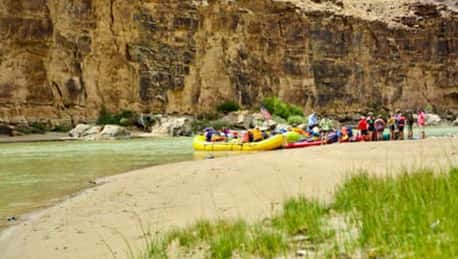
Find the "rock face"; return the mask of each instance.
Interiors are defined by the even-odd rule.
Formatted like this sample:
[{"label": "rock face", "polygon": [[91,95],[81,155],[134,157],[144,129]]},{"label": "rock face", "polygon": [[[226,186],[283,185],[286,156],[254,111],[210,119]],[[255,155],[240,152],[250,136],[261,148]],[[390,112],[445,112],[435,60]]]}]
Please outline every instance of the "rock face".
[{"label": "rock face", "polygon": [[192,127],[193,118],[188,116],[184,117],[165,116],[159,119],[152,128],[151,135],[154,136],[191,136],[193,132]]},{"label": "rock face", "polygon": [[233,100],[248,108],[257,105],[265,97],[274,95],[310,110],[326,110],[330,112],[356,112],[375,107],[396,108],[411,108],[431,106],[439,113],[458,113],[458,16],[454,1],[373,0],[367,1],[343,0],[245,0],[223,1],[191,0],[78,0],[0,0],[0,121],[8,122],[44,120],[75,122],[95,119],[102,105],[112,111],[127,109],[143,112],[189,114],[209,113],[224,100]]},{"label": "rock face", "polygon": [[79,138],[87,140],[107,140],[127,138],[131,135],[129,131],[125,128],[117,125],[109,125],[101,126],[85,124],[79,124],[69,132],[69,136],[73,138]]}]

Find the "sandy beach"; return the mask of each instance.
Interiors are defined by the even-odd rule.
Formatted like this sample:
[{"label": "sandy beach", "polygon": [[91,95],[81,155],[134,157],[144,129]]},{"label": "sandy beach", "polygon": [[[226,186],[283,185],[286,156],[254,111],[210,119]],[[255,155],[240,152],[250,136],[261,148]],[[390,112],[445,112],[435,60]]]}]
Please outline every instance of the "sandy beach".
[{"label": "sandy beach", "polygon": [[142,228],[151,232],[153,236],[173,226],[183,226],[201,218],[240,217],[248,219],[259,219],[270,215],[279,208],[281,202],[288,197],[302,195],[329,201],[335,187],[352,172],[356,172],[360,169],[367,169],[376,174],[397,173],[404,169],[414,169],[424,167],[442,169],[458,164],[458,138],[434,138],[418,141],[343,144],[293,150],[284,150],[200,161],[191,161],[148,168],[99,180],[101,184],[57,205],[38,212],[29,219],[0,233],[0,258],[126,258],[129,254],[129,245],[135,254],[142,252],[145,245],[145,240]]}]

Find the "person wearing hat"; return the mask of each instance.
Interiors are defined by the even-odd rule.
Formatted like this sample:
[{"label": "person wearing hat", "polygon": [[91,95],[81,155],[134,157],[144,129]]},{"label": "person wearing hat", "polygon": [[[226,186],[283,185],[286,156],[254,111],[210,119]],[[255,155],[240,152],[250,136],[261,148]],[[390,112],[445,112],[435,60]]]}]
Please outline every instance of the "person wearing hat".
[{"label": "person wearing hat", "polygon": [[210,128],[205,128],[204,131],[204,135],[207,142],[211,142],[212,137],[213,133],[212,133]]}]

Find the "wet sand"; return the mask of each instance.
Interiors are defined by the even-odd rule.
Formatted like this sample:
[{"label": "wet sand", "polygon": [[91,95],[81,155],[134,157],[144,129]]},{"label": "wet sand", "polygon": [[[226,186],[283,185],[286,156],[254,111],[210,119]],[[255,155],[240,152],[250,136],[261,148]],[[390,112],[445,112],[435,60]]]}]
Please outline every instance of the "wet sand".
[{"label": "wet sand", "polygon": [[368,169],[375,174],[398,173],[402,169],[413,169],[425,167],[439,169],[446,169],[453,165],[458,165],[458,138],[434,138],[418,141],[342,144],[303,149],[275,151],[201,161],[193,161],[152,167],[103,179],[104,184],[88,190],[57,205],[37,213],[30,219],[4,231],[0,236],[0,258],[128,258],[130,245],[134,253],[140,253],[146,244],[142,229],[151,232],[153,236],[173,226],[183,226],[201,218],[241,217],[252,220],[268,216],[280,207],[280,203],[288,197],[300,195],[329,201],[336,186],[351,173],[363,169]]}]

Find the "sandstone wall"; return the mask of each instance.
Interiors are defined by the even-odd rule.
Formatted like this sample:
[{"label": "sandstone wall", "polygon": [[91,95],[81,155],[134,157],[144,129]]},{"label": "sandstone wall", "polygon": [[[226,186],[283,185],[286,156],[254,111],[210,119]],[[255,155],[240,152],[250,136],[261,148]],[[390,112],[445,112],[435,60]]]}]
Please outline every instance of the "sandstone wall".
[{"label": "sandstone wall", "polygon": [[[182,0],[0,0],[0,119],[7,122],[49,120],[53,123],[94,119],[102,106],[114,111],[125,109],[166,113],[193,114],[209,112],[223,100],[234,100],[246,107],[256,106],[264,97],[275,95],[302,106],[307,110],[315,109],[336,112],[355,112],[382,107],[391,108],[411,108],[433,106],[438,112],[458,114],[458,14],[450,7],[428,3],[393,1],[391,7],[403,11],[398,15],[377,5],[353,6],[351,0],[339,1],[277,0],[200,1]],[[379,18],[369,14],[385,11]]]}]

